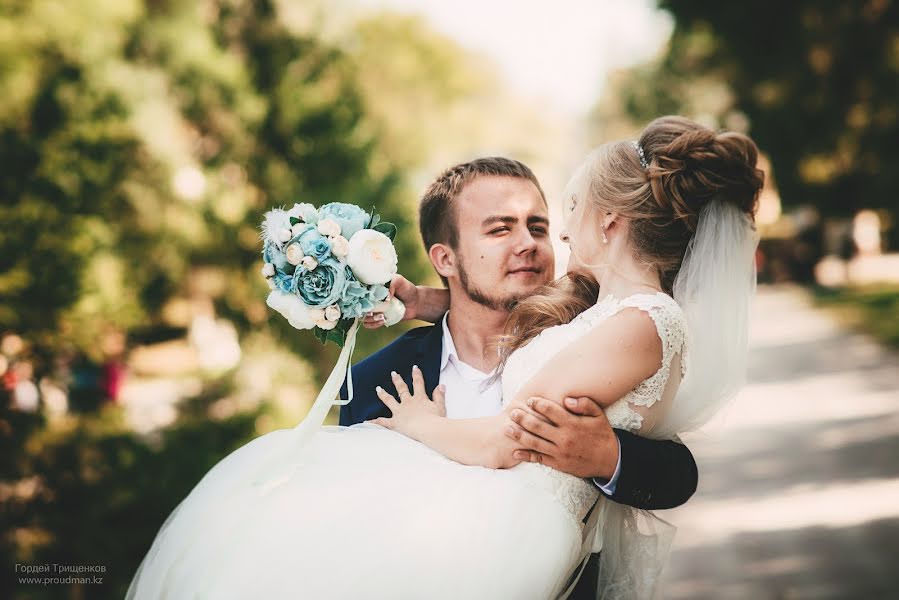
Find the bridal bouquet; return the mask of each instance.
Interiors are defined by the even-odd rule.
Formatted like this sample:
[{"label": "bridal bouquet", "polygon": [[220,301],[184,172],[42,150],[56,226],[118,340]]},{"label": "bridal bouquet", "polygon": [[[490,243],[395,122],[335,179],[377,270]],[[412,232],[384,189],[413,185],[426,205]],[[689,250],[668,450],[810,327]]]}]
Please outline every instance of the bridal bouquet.
[{"label": "bridal bouquet", "polygon": [[370,213],[355,205],[336,202],[317,208],[307,203],[298,203],[288,210],[274,209],[266,213],[262,224],[263,254],[264,264],[262,272],[272,290],[267,299],[267,305],[280,313],[297,329],[311,329],[323,344],[330,340],[342,347],[355,320],[372,311],[384,312],[387,324],[397,322],[405,312],[402,303],[395,299],[388,303],[388,284],[397,271],[397,254],[392,242],[398,229],[392,223],[382,222],[373,209]]}]

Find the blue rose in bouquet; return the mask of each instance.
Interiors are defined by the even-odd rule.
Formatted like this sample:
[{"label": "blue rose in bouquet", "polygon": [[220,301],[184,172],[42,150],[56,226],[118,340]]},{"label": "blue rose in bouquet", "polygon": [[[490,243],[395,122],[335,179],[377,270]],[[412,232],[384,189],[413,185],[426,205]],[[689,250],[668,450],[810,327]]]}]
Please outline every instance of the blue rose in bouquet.
[{"label": "blue rose in bouquet", "polygon": [[297,293],[306,305],[316,308],[324,308],[338,303],[341,298],[346,280],[346,267],[333,258],[327,258],[318,263],[316,269],[308,270],[302,267],[298,268],[294,275],[294,286]]}]

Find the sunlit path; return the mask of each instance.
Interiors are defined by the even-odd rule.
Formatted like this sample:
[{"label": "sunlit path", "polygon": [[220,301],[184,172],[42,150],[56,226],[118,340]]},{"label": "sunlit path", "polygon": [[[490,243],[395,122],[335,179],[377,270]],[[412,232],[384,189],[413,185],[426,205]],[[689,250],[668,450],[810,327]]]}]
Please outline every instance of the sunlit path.
[{"label": "sunlit path", "polygon": [[679,527],[668,575],[665,598],[734,598],[758,600],[788,598],[883,598],[899,590],[899,573],[894,567],[899,545],[899,358],[864,336],[843,330],[825,313],[812,309],[807,297],[796,288],[761,289],[755,308],[751,340],[750,383],[729,411],[704,431],[687,439],[699,463],[701,486],[688,505],[662,514]]}]

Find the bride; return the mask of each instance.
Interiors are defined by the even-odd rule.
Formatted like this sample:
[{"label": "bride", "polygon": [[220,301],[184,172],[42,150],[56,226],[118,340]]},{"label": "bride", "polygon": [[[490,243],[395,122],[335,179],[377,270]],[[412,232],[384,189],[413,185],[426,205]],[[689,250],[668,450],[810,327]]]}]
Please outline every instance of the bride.
[{"label": "bride", "polygon": [[127,598],[552,598],[566,595],[586,556],[602,543],[599,595],[624,598],[649,597],[664,559],[664,523],[602,498],[592,483],[536,463],[519,463],[512,453],[521,446],[505,434],[506,413],[516,408],[533,414],[528,399],[551,403],[567,396],[589,396],[604,407],[611,425],[657,439],[670,439],[705,422],[738,385],[744,366],[747,304],[753,288],[754,212],[762,178],[753,141],[738,133],[716,133],[682,117],[665,117],[652,122],[637,141],[609,142],[591,153],[573,176],[565,193],[567,218],[563,240],[571,245],[569,275],[543,288],[514,308],[500,346],[504,414],[472,419],[446,419],[439,386],[432,403],[425,393],[420,371],[412,371],[412,390],[395,374],[395,390],[376,390],[393,416],[347,428],[323,428],[308,419],[295,429],[270,432],[234,452],[213,468],[165,522],[131,584]]}]

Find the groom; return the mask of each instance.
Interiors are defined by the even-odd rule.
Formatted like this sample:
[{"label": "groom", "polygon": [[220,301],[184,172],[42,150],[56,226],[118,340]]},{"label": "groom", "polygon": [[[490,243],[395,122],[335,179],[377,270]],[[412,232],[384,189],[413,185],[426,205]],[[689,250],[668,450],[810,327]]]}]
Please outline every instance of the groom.
[{"label": "groom", "polygon": [[[420,204],[420,230],[430,261],[449,290],[449,312],[435,325],[413,329],[351,369],[356,392],[352,401],[341,408],[340,425],[347,426],[391,414],[374,392],[376,385],[392,391],[391,370],[410,380],[413,364],[421,368],[429,397],[441,382],[446,388],[446,412],[448,418],[470,418],[501,413],[501,382],[489,383],[491,372],[498,366],[499,356],[484,350],[501,332],[514,304],[554,278],[554,255],[549,233],[548,208],[544,194],[533,172],[519,161],[503,158],[482,158],[450,168],[431,183]],[[530,450],[521,452],[520,459],[544,463],[561,471],[592,480],[604,495],[616,502],[644,509],[663,509],[682,505],[696,489],[697,471],[691,452],[683,445],[670,441],[654,441],[611,428],[602,410],[588,398],[566,399],[566,410],[537,436],[521,413],[513,411],[508,425],[512,435]],[[430,316],[435,309],[426,305],[428,297],[403,280],[394,293],[407,304],[407,318]],[[594,597],[596,560],[594,555],[571,598]]]}]

